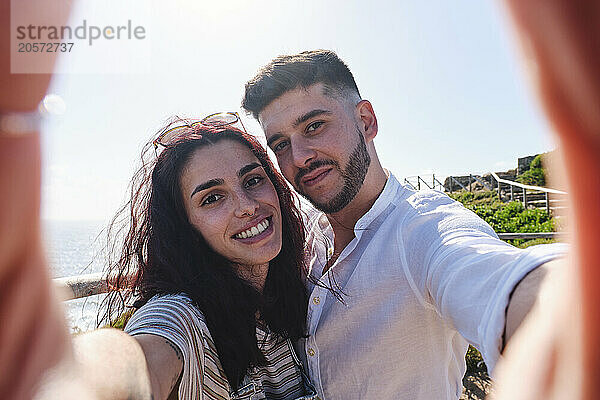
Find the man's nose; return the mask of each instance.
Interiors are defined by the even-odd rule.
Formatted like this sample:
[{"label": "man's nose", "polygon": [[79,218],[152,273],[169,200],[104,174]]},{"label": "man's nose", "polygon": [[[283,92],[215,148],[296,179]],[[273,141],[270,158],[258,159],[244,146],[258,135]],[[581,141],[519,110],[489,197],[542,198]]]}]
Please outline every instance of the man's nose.
[{"label": "man's nose", "polygon": [[317,154],[313,147],[308,144],[304,138],[299,138],[297,139],[292,139],[291,144],[292,157],[294,165],[299,168],[304,168],[312,161],[317,158]]}]

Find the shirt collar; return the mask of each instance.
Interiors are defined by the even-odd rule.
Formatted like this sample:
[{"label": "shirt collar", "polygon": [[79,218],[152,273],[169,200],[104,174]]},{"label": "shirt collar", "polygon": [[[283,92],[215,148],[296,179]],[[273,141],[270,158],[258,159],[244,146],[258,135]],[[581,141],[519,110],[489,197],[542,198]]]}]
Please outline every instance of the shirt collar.
[{"label": "shirt collar", "polygon": [[[355,225],[355,236],[360,237],[364,229],[381,214],[397,195],[398,190],[403,189],[403,187],[392,173],[386,170],[389,175],[382,191],[372,206],[362,217],[358,219]],[[317,223],[321,231],[327,231],[331,229],[329,222],[325,214],[319,211],[313,223]]]},{"label": "shirt collar", "polygon": [[390,173],[383,190],[378,197],[370,209],[359,219],[355,225],[355,235],[359,236],[359,232],[361,232],[374,220],[381,214],[396,196],[397,191],[401,188],[400,184],[392,173]]}]

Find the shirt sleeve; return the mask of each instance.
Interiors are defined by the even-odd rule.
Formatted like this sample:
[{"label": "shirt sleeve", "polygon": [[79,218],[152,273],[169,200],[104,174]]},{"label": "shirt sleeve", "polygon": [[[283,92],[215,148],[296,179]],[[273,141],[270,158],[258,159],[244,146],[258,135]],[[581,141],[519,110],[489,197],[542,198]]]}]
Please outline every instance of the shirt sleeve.
[{"label": "shirt sleeve", "polygon": [[[229,398],[228,385],[224,377],[220,376],[215,349],[210,345],[212,341],[202,313],[193,305],[190,299],[183,295],[167,295],[154,297],[138,310],[134,314],[127,324],[124,331],[133,336],[143,334],[151,334],[165,338],[177,346],[183,355],[184,363],[181,383],[179,389],[179,398],[192,399],[205,399],[204,391],[208,391],[212,394],[216,394],[225,398]],[[209,352],[209,359],[204,355]]]},{"label": "shirt sleeve", "polygon": [[515,286],[533,269],[566,253],[566,244],[539,245],[524,249],[519,249],[500,240],[490,226],[475,214],[443,193],[437,192],[419,192],[411,197],[413,214],[407,216],[401,235],[410,250],[407,255],[407,261],[414,280],[427,301],[431,302],[441,317],[448,321],[469,342],[480,350],[489,368],[493,369],[500,355],[509,298]]}]

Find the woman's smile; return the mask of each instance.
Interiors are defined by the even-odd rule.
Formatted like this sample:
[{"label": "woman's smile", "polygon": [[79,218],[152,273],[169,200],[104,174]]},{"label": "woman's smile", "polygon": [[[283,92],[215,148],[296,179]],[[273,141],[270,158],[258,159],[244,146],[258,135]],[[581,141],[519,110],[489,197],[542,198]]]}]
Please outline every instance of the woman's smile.
[{"label": "woman's smile", "polygon": [[258,242],[271,235],[273,232],[272,217],[264,217],[266,218],[261,218],[259,222],[233,236],[233,238],[242,242],[243,243],[252,244]]}]

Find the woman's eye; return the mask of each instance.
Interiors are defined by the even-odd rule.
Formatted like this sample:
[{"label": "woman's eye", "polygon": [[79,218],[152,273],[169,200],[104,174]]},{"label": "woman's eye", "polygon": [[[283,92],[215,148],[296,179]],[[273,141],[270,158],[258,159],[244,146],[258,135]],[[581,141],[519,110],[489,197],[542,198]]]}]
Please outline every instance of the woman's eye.
[{"label": "woman's eye", "polygon": [[282,150],[287,146],[287,141],[282,141],[278,143],[277,143],[272,149],[274,153],[280,152]]},{"label": "woman's eye", "polygon": [[264,178],[260,176],[256,176],[251,178],[246,181],[246,187],[252,187],[258,185]]},{"label": "woman's eye", "polygon": [[312,132],[319,128],[324,122],[322,121],[317,121],[308,125],[306,129],[307,132]]},{"label": "woman's eye", "polygon": [[204,199],[201,205],[203,206],[205,205],[209,205],[219,200],[222,196],[217,194],[210,194]]}]

